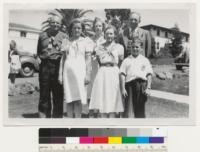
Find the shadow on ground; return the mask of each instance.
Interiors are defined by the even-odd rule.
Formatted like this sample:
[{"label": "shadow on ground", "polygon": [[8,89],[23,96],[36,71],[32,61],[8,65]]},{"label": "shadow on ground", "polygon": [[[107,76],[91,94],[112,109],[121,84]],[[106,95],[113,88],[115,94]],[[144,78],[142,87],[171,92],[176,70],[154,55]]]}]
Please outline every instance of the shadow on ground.
[{"label": "shadow on ground", "polygon": [[21,117],[28,118],[39,118],[39,114],[37,113],[25,113],[21,115],[23,116]]}]

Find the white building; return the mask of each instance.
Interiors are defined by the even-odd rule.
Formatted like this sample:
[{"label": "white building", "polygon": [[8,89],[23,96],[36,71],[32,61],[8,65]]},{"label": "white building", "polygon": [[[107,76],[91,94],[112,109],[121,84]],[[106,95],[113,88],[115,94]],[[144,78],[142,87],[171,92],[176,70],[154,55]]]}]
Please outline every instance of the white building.
[{"label": "white building", "polygon": [[[159,52],[161,48],[164,48],[166,44],[171,43],[171,39],[173,38],[173,31],[172,29],[159,26],[151,24],[150,25],[146,25],[141,27],[142,28],[149,31],[151,35],[154,39],[155,40],[155,44],[156,52]],[[189,45],[189,34],[184,32],[181,32],[183,39],[186,44],[184,45]]]},{"label": "white building", "polygon": [[20,24],[13,23],[9,23],[9,40],[15,40],[17,44],[17,47],[19,51],[27,52],[36,54],[37,50],[37,46],[39,35],[39,34],[41,31],[32,27]]}]

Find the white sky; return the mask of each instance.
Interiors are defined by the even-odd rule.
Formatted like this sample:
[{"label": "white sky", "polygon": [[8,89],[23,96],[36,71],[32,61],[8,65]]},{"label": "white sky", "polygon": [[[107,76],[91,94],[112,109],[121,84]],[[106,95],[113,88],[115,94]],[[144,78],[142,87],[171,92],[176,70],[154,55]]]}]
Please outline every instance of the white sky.
[{"label": "white sky", "polygon": [[[141,21],[140,26],[149,24],[153,24],[169,28],[173,27],[176,22],[179,26],[180,30],[184,32],[189,32],[189,12],[186,10],[176,9],[178,10],[170,9],[166,10],[156,9],[151,10],[145,9],[141,9],[143,10],[134,10],[141,14]],[[9,21],[11,22],[18,23],[31,26],[40,29],[41,27],[41,23],[45,20],[47,19],[48,15],[47,15],[49,10],[14,10],[10,11]],[[93,13],[89,13],[85,16],[92,19],[96,16],[101,18],[105,21],[105,15],[104,10],[100,9],[98,10],[94,10],[94,12]]]}]

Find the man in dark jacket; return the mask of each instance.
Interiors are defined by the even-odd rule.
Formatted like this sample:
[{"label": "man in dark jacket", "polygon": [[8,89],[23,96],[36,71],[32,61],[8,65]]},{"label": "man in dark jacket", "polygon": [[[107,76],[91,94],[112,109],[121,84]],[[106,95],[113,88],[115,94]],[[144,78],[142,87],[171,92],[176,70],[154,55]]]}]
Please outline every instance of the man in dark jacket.
[{"label": "man in dark jacket", "polygon": [[129,18],[128,23],[129,24],[125,26],[123,31],[119,34],[118,42],[123,45],[125,49],[124,56],[126,57],[131,54],[129,50],[127,49],[127,45],[129,41],[130,40],[134,40],[132,39],[138,38],[142,41],[141,46],[142,49],[140,50],[144,50],[143,51],[139,53],[145,56],[145,57],[149,57],[151,53],[151,37],[149,32],[143,29],[138,27],[139,24],[141,20],[141,17],[139,13],[135,12],[131,12]]},{"label": "man in dark jacket", "polygon": [[56,118],[61,118],[63,115],[63,89],[62,85],[59,84],[58,79],[60,60],[62,55],[61,48],[62,40],[69,37],[64,33],[61,30],[61,20],[59,17],[55,16],[51,18],[50,23],[50,28],[41,33],[39,37],[37,50],[37,54],[41,60],[40,68],[39,73],[40,95],[39,103],[38,107],[39,113],[39,117]]}]

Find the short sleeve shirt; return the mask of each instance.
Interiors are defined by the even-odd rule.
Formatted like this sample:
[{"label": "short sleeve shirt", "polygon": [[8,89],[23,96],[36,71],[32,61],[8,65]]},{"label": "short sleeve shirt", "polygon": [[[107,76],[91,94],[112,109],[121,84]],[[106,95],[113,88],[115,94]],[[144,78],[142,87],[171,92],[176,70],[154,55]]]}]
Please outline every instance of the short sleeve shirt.
[{"label": "short sleeve shirt", "polygon": [[124,49],[122,45],[116,43],[112,43],[110,47],[109,48],[105,48],[104,45],[100,45],[100,46],[96,48],[97,52],[97,56],[99,56],[100,60],[101,63],[114,62],[112,63],[118,64],[120,59],[121,60],[122,60],[124,55]]},{"label": "short sleeve shirt", "polygon": [[126,78],[125,81],[128,82],[129,82],[135,79],[139,78],[145,80],[147,80],[147,75],[149,74],[153,74],[152,66],[151,65],[148,59],[142,55],[138,55],[136,58],[131,55],[129,56],[123,61],[121,66],[120,69],[120,73],[124,74]]}]

